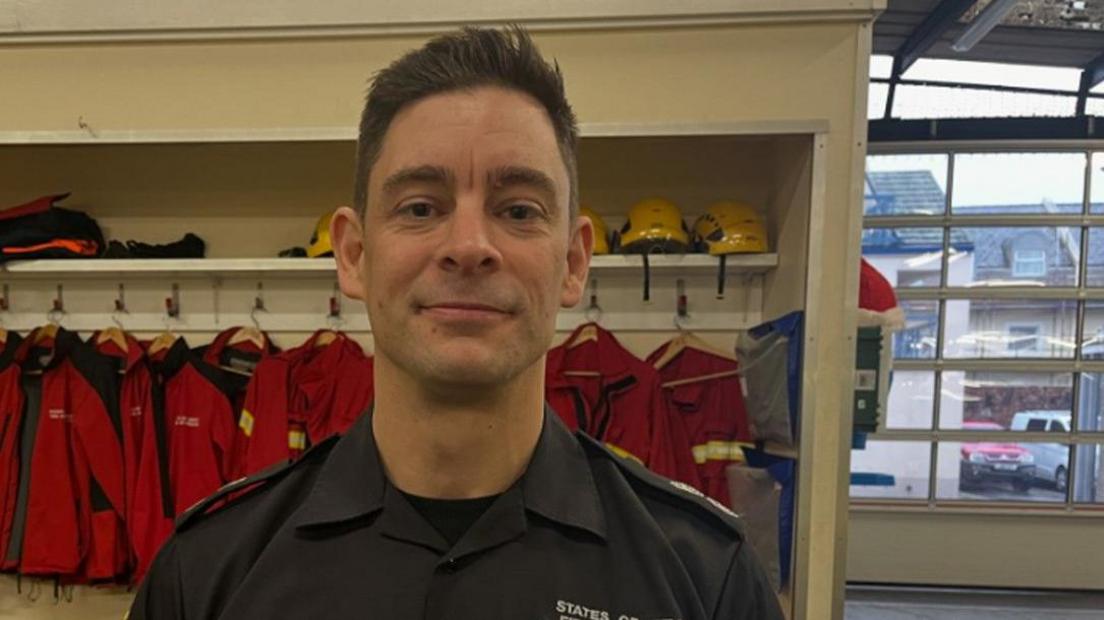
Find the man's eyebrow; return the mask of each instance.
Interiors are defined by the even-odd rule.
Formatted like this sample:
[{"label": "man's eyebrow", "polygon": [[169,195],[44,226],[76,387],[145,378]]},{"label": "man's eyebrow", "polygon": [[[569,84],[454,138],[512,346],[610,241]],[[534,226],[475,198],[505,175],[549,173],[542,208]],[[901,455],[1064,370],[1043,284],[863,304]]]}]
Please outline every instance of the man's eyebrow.
[{"label": "man's eyebrow", "polygon": [[428,165],[422,165],[403,168],[387,177],[382,186],[382,193],[386,194],[393,192],[402,186],[409,183],[431,183],[449,186],[455,185],[454,175],[448,170],[440,166]]},{"label": "man's eyebrow", "polygon": [[486,180],[488,186],[494,189],[513,186],[524,185],[532,187],[545,194],[554,204],[557,193],[555,184],[549,175],[539,170],[524,166],[503,166],[488,171]]}]

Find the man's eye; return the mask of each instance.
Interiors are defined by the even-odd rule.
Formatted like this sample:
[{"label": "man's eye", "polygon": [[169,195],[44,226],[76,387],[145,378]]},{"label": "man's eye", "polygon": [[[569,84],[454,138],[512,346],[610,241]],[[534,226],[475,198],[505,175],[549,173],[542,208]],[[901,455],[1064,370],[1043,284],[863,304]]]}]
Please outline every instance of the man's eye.
[{"label": "man's eye", "polygon": [[416,202],[414,203],[409,203],[401,208],[400,211],[408,214],[415,218],[423,219],[433,215],[433,209],[432,205],[426,202]]},{"label": "man's eye", "polygon": [[506,210],[506,214],[510,219],[517,220],[526,220],[539,216],[539,210],[535,207],[531,205],[521,203],[509,206]]}]

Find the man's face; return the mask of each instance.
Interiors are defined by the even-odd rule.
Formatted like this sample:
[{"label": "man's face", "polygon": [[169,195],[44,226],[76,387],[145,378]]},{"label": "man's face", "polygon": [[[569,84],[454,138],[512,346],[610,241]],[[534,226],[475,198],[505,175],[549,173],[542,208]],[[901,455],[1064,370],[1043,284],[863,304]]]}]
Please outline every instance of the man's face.
[{"label": "man's face", "polygon": [[569,222],[569,180],[550,120],[541,106],[525,94],[501,88],[486,87],[431,96],[403,108],[392,121],[370,176],[363,229],[351,209],[341,208],[335,216],[332,231],[343,292],[365,301],[373,329],[376,353],[427,387],[450,389],[477,388],[504,384],[543,357],[553,337],[558,308],[577,304],[585,283],[592,245],[590,222],[584,217]]}]

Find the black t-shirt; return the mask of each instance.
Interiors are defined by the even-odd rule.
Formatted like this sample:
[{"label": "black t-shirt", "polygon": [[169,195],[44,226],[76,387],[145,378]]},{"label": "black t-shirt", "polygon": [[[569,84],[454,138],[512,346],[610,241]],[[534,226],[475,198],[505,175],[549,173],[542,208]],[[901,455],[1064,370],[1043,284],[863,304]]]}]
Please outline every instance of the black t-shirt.
[{"label": "black t-shirt", "polygon": [[425,519],[447,540],[450,545],[455,545],[460,538],[484,513],[499,496],[493,496],[469,499],[438,499],[421,497],[402,492],[402,494],[415,510]]}]

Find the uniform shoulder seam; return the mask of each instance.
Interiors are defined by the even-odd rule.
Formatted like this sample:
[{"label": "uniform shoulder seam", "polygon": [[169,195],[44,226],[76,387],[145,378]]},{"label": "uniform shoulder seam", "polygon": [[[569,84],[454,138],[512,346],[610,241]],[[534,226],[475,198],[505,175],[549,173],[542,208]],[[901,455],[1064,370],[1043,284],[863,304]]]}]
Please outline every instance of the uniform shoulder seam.
[{"label": "uniform shoulder seam", "polygon": [[579,432],[580,442],[589,453],[610,461],[622,472],[634,487],[643,488],[649,493],[689,508],[695,513],[708,515],[709,520],[721,525],[736,535],[742,543],[745,538],[745,531],[740,517],[727,507],[688,484],[660,476],[632,458],[622,457],[597,440],[584,433]]},{"label": "uniform shoulder seam", "polygon": [[207,516],[217,513],[223,508],[237,503],[245,498],[250,497],[272,485],[292,471],[326,456],[339,437],[334,435],[313,446],[294,461],[279,462],[254,474],[242,477],[227,483],[208,496],[192,505],[176,519],[175,529],[178,533],[184,531]]}]

